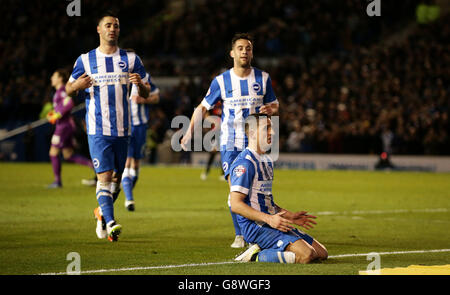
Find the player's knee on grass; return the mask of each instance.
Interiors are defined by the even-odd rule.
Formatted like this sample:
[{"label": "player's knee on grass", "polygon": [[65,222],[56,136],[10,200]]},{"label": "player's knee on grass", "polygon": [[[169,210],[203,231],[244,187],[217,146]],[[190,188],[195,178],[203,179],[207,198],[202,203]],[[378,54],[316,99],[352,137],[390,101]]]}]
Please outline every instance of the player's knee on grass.
[{"label": "player's knee on grass", "polygon": [[328,258],[328,252],[326,248],[319,242],[315,240],[314,240],[312,244],[312,246],[316,252],[319,260],[324,260]]},{"label": "player's knee on grass", "polygon": [[297,241],[289,245],[286,249],[286,251],[290,251],[294,253],[295,253],[296,258],[295,259],[296,263],[301,264],[307,264],[311,262],[317,258],[317,254],[313,247],[309,245],[309,244],[302,240],[297,240]]}]

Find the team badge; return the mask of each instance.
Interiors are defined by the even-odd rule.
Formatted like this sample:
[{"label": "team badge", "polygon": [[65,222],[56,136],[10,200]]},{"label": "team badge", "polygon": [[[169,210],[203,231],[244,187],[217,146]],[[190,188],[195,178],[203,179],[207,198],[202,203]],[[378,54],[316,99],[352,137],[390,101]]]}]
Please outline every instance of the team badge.
[{"label": "team badge", "polygon": [[94,168],[99,168],[100,164],[99,160],[96,158],[93,159],[93,164]]},{"label": "team badge", "polygon": [[222,168],[225,173],[228,169],[228,162],[224,162],[222,165]]},{"label": "team badge", "polygon": [[123,71],[127,66],[126,62],[122,61],[118,62],[119,69],[120,67]]},{"label": "team badge", "polygon": [[239,177],[245,173],[246,171],[245,167],[242,165],[240,165],[236,167],[233,172],[234,172],[234,174],[238,177]]},{"label": "team badge", "polygon": [[252,84],[252,88],[255,92],[259,92],[261,90],[261,86],[260,84],[255,82],[255,83]]}]

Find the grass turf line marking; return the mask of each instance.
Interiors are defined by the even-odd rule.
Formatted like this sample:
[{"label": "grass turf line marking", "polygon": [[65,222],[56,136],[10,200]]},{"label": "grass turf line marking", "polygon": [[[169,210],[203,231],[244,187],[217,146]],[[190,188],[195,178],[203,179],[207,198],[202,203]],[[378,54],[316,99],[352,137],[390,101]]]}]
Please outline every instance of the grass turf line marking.
[{"label": "grass turf line marking", "polygon": [[336,211],[324,211],[311,213],[309,214],[324,215],[357,215],[372,214],[376,214],[409,213],[432,213],[443,212],[447,212],[450,210],[447,208],[431,208],[427,209],[404,209],[382,210],[365,210],[343,211],[340,212]]},{"label": "grass turf line marking", "polygon": [[[134,271],[139,270],[169,269],[174,268],[190,267],[205,266],[217,265],[234,264],[242,263],[244,262],[228,261],[224,261],[226,262],[200,263],[189,264],[171,265],[152,266],[144,267],[133,267],[127,268],[109,269],[89,270],[85,271],[81,271],[80,274],[90,274],[110,272]],[[375,252],[381,255],[391,255],[410,254],[429,253],[450,252],[450,249],[436,249],[434,250],[421,250],[405,251],[383,252]],[[350,254],[332,255],[327,258],[336,258],[357,257],[362,256],[366,256],[371,253],[353,253],[355,254]],[[38,275],[66,275],[68,272],[61,272],[57,273],[42,273]]]}]

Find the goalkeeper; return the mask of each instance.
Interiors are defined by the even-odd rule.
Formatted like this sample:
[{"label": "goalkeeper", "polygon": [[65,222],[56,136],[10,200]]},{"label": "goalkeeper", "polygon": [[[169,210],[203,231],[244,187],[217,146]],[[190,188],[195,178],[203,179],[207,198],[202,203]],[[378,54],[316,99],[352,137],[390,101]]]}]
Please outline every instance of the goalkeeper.
[{"label": "goalkeeper", "polygon": [[55,89],[56,91],[53,97],[53,105],[54,109],[47,114],[47,118],[50,123],[55,125],[55,130],[51,140],[51,147],[49,153],[54,175],[54,182],[47,187],[50,188],[58,188],[62,187],[61,174],[61,161],[59,156],[62,150],[63,157],[66,161],[83,165],[93,168],[93,165],[90,159],[74,153],[74,138],[75,124],[71,115],[71,111],[74,106],[72,98],[66,94],[65,87],[68,77],[68,73],[61,69],[55,71],[51,77],[51,84]]}]

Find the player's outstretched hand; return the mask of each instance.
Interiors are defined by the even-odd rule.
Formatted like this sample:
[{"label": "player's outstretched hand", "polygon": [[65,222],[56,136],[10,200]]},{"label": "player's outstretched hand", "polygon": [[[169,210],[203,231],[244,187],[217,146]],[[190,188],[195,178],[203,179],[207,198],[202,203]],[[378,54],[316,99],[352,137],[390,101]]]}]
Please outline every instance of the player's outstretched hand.
[{"label": "player's outstretched hand", "polygon": [[282,211],[274,215],[270,215],[268,224],[273,228],[277,229],[283,232],[286,232],[294,228],[289,220],[283,217],[282,217],[286,212],[287,211]]},{"label": "player's outstretched hand", "polygon": [[291,222],[295,224],[301,226],[306,229],[312,229],[316,223],[313,219],[316,219],[317,217],[312,215],[308,215],[306,211],[301,211],[293,214]]}]

